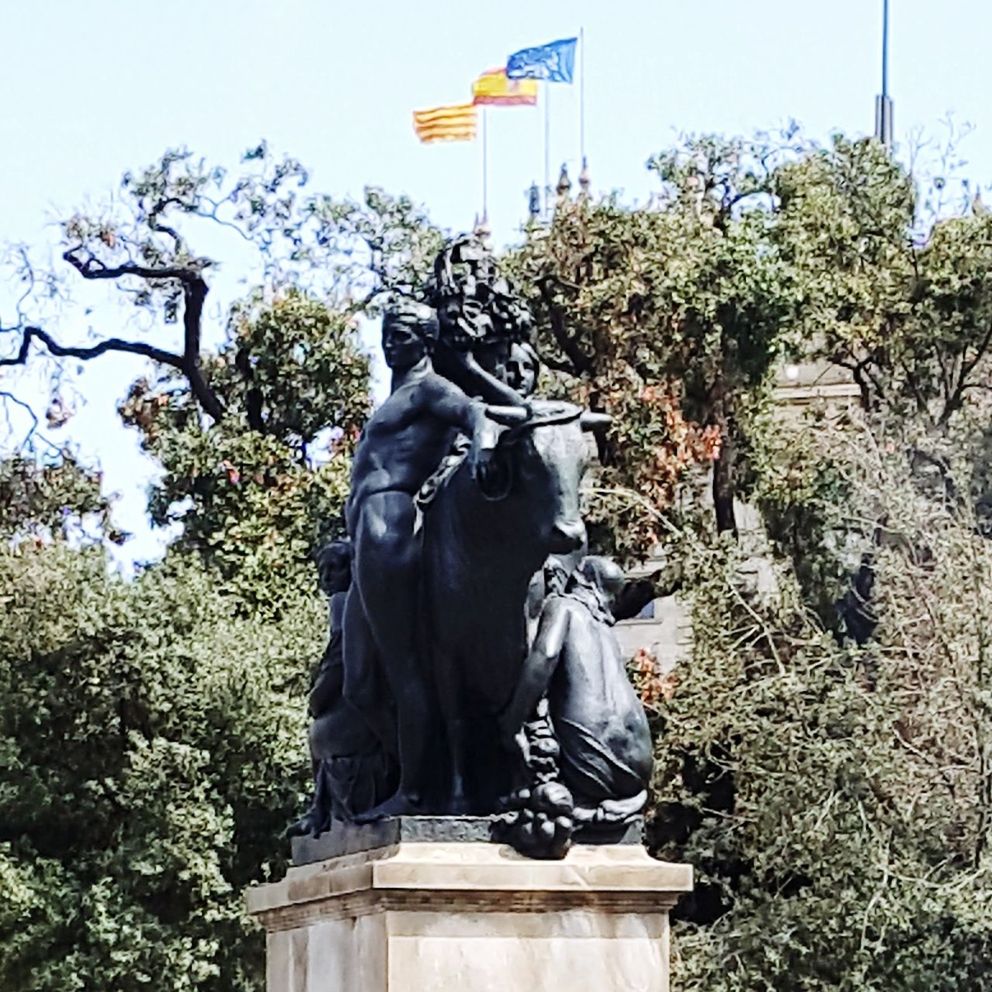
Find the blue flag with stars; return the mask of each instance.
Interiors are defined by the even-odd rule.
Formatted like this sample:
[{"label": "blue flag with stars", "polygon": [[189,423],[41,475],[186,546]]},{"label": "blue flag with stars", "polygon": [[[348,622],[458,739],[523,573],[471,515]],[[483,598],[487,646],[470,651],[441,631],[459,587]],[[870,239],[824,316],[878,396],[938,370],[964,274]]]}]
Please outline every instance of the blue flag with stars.
[{"label": "blue flag with stars", "polygon": [[506,65],[506,76],[510,79],[539,79],[551,82],[573,83],[575,55],[578,38],[574,37],[559,40],[540,46],[523,49],[512,54],[508,57]]}]

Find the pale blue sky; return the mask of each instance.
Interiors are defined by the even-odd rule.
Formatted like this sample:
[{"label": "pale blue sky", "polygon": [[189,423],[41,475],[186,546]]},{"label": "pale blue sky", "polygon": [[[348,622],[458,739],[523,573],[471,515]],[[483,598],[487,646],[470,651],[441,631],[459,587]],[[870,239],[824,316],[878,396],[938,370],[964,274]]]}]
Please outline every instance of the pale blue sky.
[{"label": "pale blue sky", "polygon": [[[52,217],[85,201],[97,202],[113,190],[122,171],[149,163],[167,147],[182,144],[217,162],[234,166],[239,152],[264,136],[276,150],[296,155],[312,169],[312,188],[335,194],[357,193],[367,183],[409,193],[448,229],[468,229],[481,202],[479,145],[419,146],[411,130],[411,110],[466,99],[472,79],[516,49],[585,31],[587,149],[595,189],[622,189],[629,199],[645,199],[653,187],[643,163],[681,130],[744,133],[798,119],[809,135],[823,140],[834,128],[860,134],[872,129],[874,96],[878,92],[881,0],[748,0],[604,2],[454,2],[357,4],[325,0],[175,0],[166,6],[145,0],[7,0],[0,5],[4,56],[0,63],[0,141],[4,150],[0,202],[0,240],[49,242]],[[962,147],[974,181],[992,181],[992,4],[985,0],[891,0],[892,47],[890,81],[898,141],[919,127],[936,136],[947,113],[977,128]],[[66,429],[105,470],[108,487],[125,494],[118,514],[125,528],[139,530],[149,466],[136,456],[136,439],[117,425],[114,408],[141,364],[116,357],[97,361],[79,382],[87,403]],[[527,187],[543,173],[543,112],[528,107],[490,111],[490,215],[497,243],[512,241],[525,212]],[[578,155],[578,86],[552,88],[552,169],[568,160],[574,177]],[[237,267],[232,261],[215,289],[214,335],[220,334],[222,304],[236,288]],[[131,556],[151,555],[156,543],[146,532],[132,543]],[[80,331],[70,321],[62,325],[67,338]]]}]

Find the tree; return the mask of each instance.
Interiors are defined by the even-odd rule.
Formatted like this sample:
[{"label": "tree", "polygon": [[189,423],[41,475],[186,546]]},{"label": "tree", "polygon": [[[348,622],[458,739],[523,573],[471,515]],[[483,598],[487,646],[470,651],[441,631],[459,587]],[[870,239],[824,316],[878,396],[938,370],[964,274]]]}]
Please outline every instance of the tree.
[{"label": "tree", "polygon": [[[615,416],[594,490],[598,542],[631,559],[666,541],[695,612],[692,658],[661,684],[644,658],[639,680],[656,713],[658,769],[650,836],[655,852],[695,863],[700,882],[677,922],[678,970],[686,989],[810,988],[913,992],[986,983],[990,782],[987,635],[992,565],[981,508],[989,493],[987,227],[980,211],[920,222],[913,179],[870,140],[810,148],[791,134],[748,141],[696,138],[652,160],[662,191],[648,207],[626,207],[618,199],[561,201],[551,224],[505,258],[537,316],[537,339],[554,391]],[[260,147],[233,180],[180,152],[124,183],[131,217],[74,218],[63,247],[71,276],[114,285],[167,335],[172,320],[183,335],[214,260],[189,248],[195,227],[234,224],[252,253],[250,291],[230,309],[225,339],[205,333],[201,306],[195,362],[182,345],[132,388],[121,413],[165,471],[149,503],[156,520],[184,526],[171,554],[129,584],[109,577],[96,541],[107,529],[93,481],[69,461],[9,460],[0,471],[0,591],[11,617],[0,636],[0,759],[10,771],[0,786],[0,877],[12,896],[0,910],[0,979],[13,989],[72,988],[75,973],[97,987],[256,988],[262,951],[240,918],[239,889],[262,875],[305,779],[301,699],[323,626],[305,556],[339,522],[351,446],[368,406],[368,364],[354,340],[354,320],[376,312],[388,292],[421,293],[439,235],[409,201],[369,190],[358,204],[300,193],[304,170]],[[843,365],[862,386],[863,411],[847,419],[781,417],[767,402],[776,360],[788,350]],[[776,588],[761,592],[742,581],[743,550],[728,539],[739,494],[763,509]],[[36,361],[44,344],[86,349],[22,319],[5,329],[9,364]],[[862,638],[836,616],[852,573],[864,569],[870,588]],[[696,466],[711,462],[715,514],[679,497]],[[28,266],[27,285],[60,286]]]},{"label": "tree", "polygon": [[829,148],[818,150],[779,170],[775,183],[786,255],[808,289],[796,311],[795,337],[827,360],[849,371],[861,390],[863,407],[870,411],[884,407],[928,417],[939,429],[964,407],[968,395],[985,389],[992,346],[991,217],[966,206],[963,212],[918,218],[917,202],[930,196],[916,189],[912,179],[877,143],[836,138]]},{"label": "tree", "polygon": [[[796,141],[792,131],[775,141],[763,135],[754,141],[692,138],[648,163],[661,182],[661,193],[647,207],[627,208],[617,200],[560,202],[548,232],[533,230],[513,263],[518,280],[528,293],[537,319],[540,353],[552,370],[565,376],[576,399],[615,414],[615,431],[602,452],[611,488],[639,492],[654,506],[670,505],[683,470],[696,461],[713,458],[713,500],[718,530],[736,530],[732,501],[740,485],[736,464],[745,429],[749,395],[760,387],[777,353],[795,297],[792,271],[784,264],[775,237],[777,220],[771,195],[774,168]],[[660,537],[639,510],[609,518],[621,553],[642,557]]]},{"label": "tree", "polygon": [[[109,574],[101,540],[113,537],[98,479],[56,448],[44,467],[28,452],[0,466],[0,592],[7,614],[0,641],[0,874],[8,899],[0,915],[0,985],[12,989],[256,989],[263,983],[264,945],[241,908],[244,886],[280,868],[281,831],[300,811],[308,774],[304,730],[306,679],[326,626],[307,555],[340,522],[351,449],[369,407],[368,360],[357,345],[354,322],[394,289],[416,292],[440,236],[410,201],[368,189],[360,203],[298,194],[306,172],[293,160],[274,161],[262,145],[245,156],[245,171],[233,180],[185,152],[169,152],[152,168],[124,178],[116,213],[71,217],[64,226],[63,261],[87,283],[106,284],[156,326],[154,343],[141,328],[76,344],[25,316],[38,291],[59,293],[62,281],[16,252],[25,289],[16,321],[0,331],[12,348],[2,363],[9,371],[50,356],[88,360],[116,350],[152,360],[155,374],[136,380],[120,410],[165,471],[149,502],[158,523],[182,521],[183,533],[163,563],[142,569],[130,583]],[[244,264],[259,286],[231,307],[226,338],[216,351],[208,347],[204,305],[215,260],[192,251],[189,230],[228,229],[254,253]],[[181,329],[178,348],[169,348],[172,324]]]},{"label": "tree", "polygon": [[[865,538],[887,521],[873,561],[878,628],[867,648],[839,642],[811,617],[788,567],[779,567],[778,596],[759,596],[741,585],[734,549],[686,535],[686,583],[693,589],[695,641],[691,660],[676,673],[658,717],[657,802],[650,831],[657,852],[696,865],[697,891],[677,910],[678,971],[683,989],[792,988],[897,991],[988,987],[984,962],[992,946],[985,907],[990,894],[989,817],[988,611],[992,605],[992,561],[988,542],[977,533],[967,506],[945,500],[943,487],[924,489],[903,455],[904,429],[885,435],[860,426],[819,424],[816,437],[824,460],[842,470],[847,492],[821,509],[837,526],[860,527]],[[778,429],[793,439],[810,428],[780,420]]]},{"label": "tree", "polygon": [[162,465],[164,473],[151,492],[150,513],[155,524],[182,523],[182,532],[171,553],[188,552],[199,556],[229,588],[236,590],[246,603],[278,610],[285,596],[294,603],[293,584],[311,583],[307,560],[322,540],[343,529],[342,510],[347,492],[351,451],[370,408],[368,358],[357,347],[351,320],[298,289],[290,288],[268,299],[260,291],[233,308],[226,345],[205,361],[206,378],[225,409],[224,421],[208,426],[200,415],[192,387],[174,375],[135,382],[121,409],[124,422],[140,430],[144,449]]},{"label": "tree", "polygon": [[[532,281],[541,350],[564,392],[617,414],[604,480],[624,502],[612,518],[621,550],[640,555],[663,533],[693,609],[694,642],[689,660],[663,681],[641,657],[637,678],[656,715],[658,766],[650,838],[657,854],[696,865],[698,890],[677,911],[676,967],[686,989],[807,988],[901,990],[982,987],[991,938],[984,920],[989,890],[986,631],[992,571],[981,508],[988,492],[988,348],[985,294],[987,220],[982,211],[921,219],[915,182],[877,144],[838,138],[823,150],[794,143],[760,159],[754,186],[704,177],[740,176],[742,156],[664,155],[661,168],[678,194],[637,210],[617,202],[562,201],[549,232],[534,231],[515,261],[520,282]],[[843,366],[862,387],[862,411],[841,422],[814,408],[806,417],[773,410],[767,396],[775,359],[787,352]],[[715,515],[671,505],[678,482],[698,455],[664,445],[694,424],[711,426],[747,457],[743,464],[722,448],[714,476]],[[772,542],[762,552],[777,581],[762,592],[744,581],[747,549],[721,540],[721,460],[728,494],[745,494],[762,509]]]},{"label": "tree", "polygon": [[[234,176],[183,149],[170,150],[148,168],[123,174],[119,199],[101,211],[73,214],[61,224],[60,255],[71,275],[93,284],[113,287],[109,302],[128,306],[143,322],[123,321],[133,335],[90,333],[91,341],[67,343],[59,333],[28,318],[40,298],[63,293],[65,276],[33,266],[26,248],[13,253],[24,289],[15,323],[0,327],[0,349],[9,340],[9,355],[0,358],[0,374],[47,358],[89,360],[116,351],[152,361],[152,373],[137,378],[120,409],[124,423],[141,431],[143,448],[162,464],[166,474],[153,489],[148,507],[155,524],[183,523],[183,536],[173,550],[199,553],[226,583],[253,602],[279,609],[282,597],[271,590],[309,581],[300,568],[322,540],[340,528],[351,450],[369,407],[369,363],[358,343],[356,327],[392,293],[421,294],[442,235],[410,200],[369,187],[358,202],[305,191],[309,173],[296,159],[275,157],[264,143],[246,152]],[[198,239],[216,247],[218,232],[227,236],[228,249],[255,288],[230,304],[225,337],[207,326],[205,304],[218,259],[193,248]],[[123,320],[105,301],[92,300],[82,316]],[[15,388],[4,395],[19,404]]]},{"label": "tree", "polygon": [[[50,272],[34,264],[26,247],[14,246],[13,274],[23,286],[13,323],[0,324],[0,342],[9,341],[0,369],[22,367],[34,356],[90,360],[114,351],[131,354],[165,367],[186,381],[199,408],[215,423],[223,419],[226,407],[205,373],[205,305],[217,259],[194,249],[194,236],[206,241],[219,232],[231,235],[231,255],[241,255],[247,272],[264,293],[272,294],[294,285],[310,292],[346,318],[374,309],[386,293],[401,289],[415,293],[423,281],[442,236],[411,200],[368,187],[360,201],[335,199],[325,194],[303,194],[310,175],[297,159],[275,157],[264,142],[244,153],[236,176],[182,148],[166,151],[159,161],[142,170],[123,174],[118,198],[97,212],[77,212],[61,222],[60,256],[67,270]],[[65,298],[66,272],[90,283],[112,285],[117,302],[125,301],[146,324],[129,337],[90,330],[87,343],[68,342],[32,316],[32,306],[43,311],[46,299]],[[98,309],[91,305],[82,316],[89,317]],[[148,325],[154,328],[156,340],[149,340]]]},{"label": "tree", "polygon": [[237,605],[219,592],[210,574],[192,558],[152,568],[130,583],[110,575],[98,542],[78,547],[78,514],[102,511],[92,480],[67,465],[46,474],[5,465],[1,474],[20,511],[5,519],[0,547],[0,592],[6,608],[0,643],[0,871],[5,897],[0,916],[0,984],[11,992],[100,988],[190,990],[259,988],[264,974],[263,945],[242,912],[242,889],[278,863],[279,833],[298,809],[307,771],[302,743],[306,673],[318,650],[324,624],[319,602],[303,594],[283,622],[233,617]]}]

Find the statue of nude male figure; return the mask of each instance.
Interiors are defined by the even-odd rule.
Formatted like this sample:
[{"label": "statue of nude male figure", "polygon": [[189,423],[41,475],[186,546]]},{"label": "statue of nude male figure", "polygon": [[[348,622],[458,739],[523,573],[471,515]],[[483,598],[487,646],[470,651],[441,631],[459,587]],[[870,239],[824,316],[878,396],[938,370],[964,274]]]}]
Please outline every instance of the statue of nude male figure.
[{"label": "statue of nude male figure", "polygon": [[[499,425],[525,421],[526,409],[487,407],[435,372],[429,356],[439,328],[433,309],[408,301],[389,310],[383,318],[382,345],[385,359],[392,372],[392,393],[370,418],[355,453],[346,518],[354,546],[354,582],[345,607],[344,645],[345,663],[345,697],[372,719],[382,708],[372,696],[376,687],[369,668],[379,659],[395,703],[400,780],[395,795],[356,819],[363,820],[418,811],[428,773],[428,744],[436,734],[428,672],[418,650],[418,632],[421,610],[420,537],[415,533],[417,492],[449,451],[454,435],[460,431],[472,439],[471,460],[476,470],[485,471],[486,455],[495,447]],[[390,744],[388,728],[383,730],[383,743]]]}]

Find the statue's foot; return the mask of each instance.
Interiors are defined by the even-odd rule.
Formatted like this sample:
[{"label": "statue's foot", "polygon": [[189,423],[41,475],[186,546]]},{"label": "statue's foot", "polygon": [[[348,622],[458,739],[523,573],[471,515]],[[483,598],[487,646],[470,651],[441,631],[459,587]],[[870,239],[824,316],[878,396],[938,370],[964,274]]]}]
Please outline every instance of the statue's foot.
[{"label": "statue's foot", "polygon": [[390,817],[422,815],[423,811],[420,804],[419,796],[410,795],[399,790],[390,798],[368,810],[355,814],[354,822],[361,824],[370,823]]},{"label": "statue's foot", "polygon": [[466,816],[471,814],[476,811],[475,806],[465,795],[455,795],[448,801],[446,809],[447,815],[454,816]]},{"label": "statue's foot", "polygon": [[306,814],[285,829],[284,834],[285,838],[291,838],[299,836],[318,836],[326,826],[319,815],[311,811]]}]

